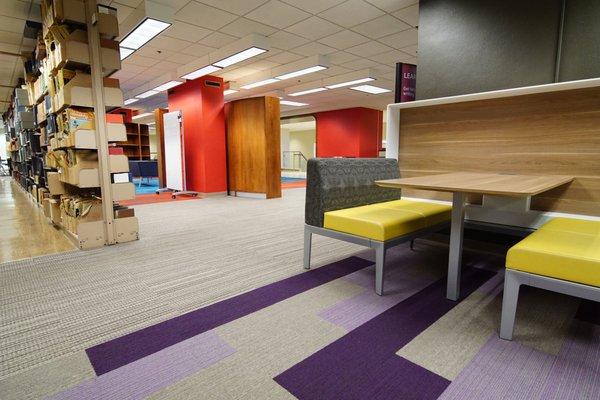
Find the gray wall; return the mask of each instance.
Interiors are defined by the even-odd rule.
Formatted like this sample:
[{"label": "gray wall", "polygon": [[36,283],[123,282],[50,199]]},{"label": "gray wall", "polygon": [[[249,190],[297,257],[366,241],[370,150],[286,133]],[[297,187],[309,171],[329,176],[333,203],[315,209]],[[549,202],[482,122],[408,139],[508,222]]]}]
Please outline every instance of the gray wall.
[{"label": "gray wall", "polygon": [[600,77],[600,0],[566,0],[565,14],[559,80],[564,81]]},{"label": "gray wall", "polygon": [[[548,83],[555,81],[557,53],[563,0],[421,0],[419,26],[419,53],[417,75],[417,99],[423,99]],[[568,80],[600,76],[600,49],[599,45],[600,29],[600,0],[567,0],[560,79]]]}]

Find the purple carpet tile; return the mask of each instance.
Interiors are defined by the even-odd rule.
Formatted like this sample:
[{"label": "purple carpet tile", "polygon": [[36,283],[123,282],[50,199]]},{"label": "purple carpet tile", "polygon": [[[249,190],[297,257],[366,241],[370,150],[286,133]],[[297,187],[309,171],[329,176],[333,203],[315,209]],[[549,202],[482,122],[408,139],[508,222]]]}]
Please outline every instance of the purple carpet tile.
[{"label": "purple carpet tile", "polygon": [[[390,274],[386,275],[386,296],[378,296],[371,288],[367,288],[364,292],[326,308],[318,314],[322,318],[349,331],[354,329],[370,320],[434,282],[434,278],[427,279],[423,277],[417,277],[406,274],[397,273],[392,276]],[[370,267],[349,275],[343,279],[358,283],[361,285],[367,281],[372,283],[374,278],[370,272],[373,268]],[[393,272],[402,271],[402,268]]]},{"label": "purple carpet tile", "polygon": [[575,321],[563,346],[555,361],[540,399],[549,400],[600,400],[600,326]]},{"label": "purple carpet tile", "polygon": [[539,399],[543,384],[549,375],[554,361],[554,356],[539,351],[522,345],[515,341],[507,341],[500,339],[495,332],[474,358],[440,397],[439,400],[514,400],[528,400]]},{"label": "purple carpet tile", "polygon": [[587,322],[593,324],[600,325],[600,302],[596,302],[589,300],[582,300],[577,313],[576,318],[582,321]]},{"label": "purple carpet tile", "polygon": [[[274,378],[283,387],[299,399],[413,399],[425,400],[436,399],[451,382],[394,354],[401,348],[459,303],[446,299],[446,279],[441,279],[377,316]],[[472,268],[464,268],[463,273],[463,284],[461,292],[463,299],[493,276],[493,272]]]},{"label": "purple carpet tile", "polygon": [[105,400],[109,399],[120,400],[130,400],[143,399],[152,394],[208,367],[233,354],[235,350],[222,340],[218,336],[214,331],[208,331],[164,349],[100,376],[83,382],[48,399],[55,400]]},{"label": "purple carpet tile", "polygon": [[123,366],[221,325],[242,317],[311,289],[319,286],[371,265],[371,262],[358,257],[349,258],[264,286],[234,297],[185,314],[95,346],[86,350],[89,359],[97,375],[101,375]]}]

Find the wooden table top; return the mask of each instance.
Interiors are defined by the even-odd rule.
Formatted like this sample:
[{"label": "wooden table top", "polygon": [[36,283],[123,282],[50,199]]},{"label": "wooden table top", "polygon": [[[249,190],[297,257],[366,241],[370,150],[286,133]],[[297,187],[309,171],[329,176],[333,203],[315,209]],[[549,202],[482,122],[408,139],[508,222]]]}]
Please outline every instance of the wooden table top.
[{"label": "wooden table top", "polygon": [[521,175],[486,173],[456,172],[451,173],[416,177],[375,181],[377,185],[384,187],[399,188],[408,188],[449,192],[458,192],[520,197],[536,195],[570,182],[575,178],[571,176],[553,175]]}]

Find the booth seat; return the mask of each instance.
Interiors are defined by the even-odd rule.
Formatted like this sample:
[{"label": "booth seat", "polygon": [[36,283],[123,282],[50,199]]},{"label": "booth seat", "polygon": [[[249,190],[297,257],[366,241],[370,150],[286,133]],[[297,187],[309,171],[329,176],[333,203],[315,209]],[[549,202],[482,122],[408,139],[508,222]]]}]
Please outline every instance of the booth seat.
[{"label": "booth seat", "polygon": [[528,285],[600,302],[600,221],[596,221],[562,218],[555,218],[544,225],[510,249],[507,254],[506,269],[500,337],[507,340],[512,339],[520,285]]},{"label": "booth seat", "polygon": [[375,185],[375,180],[399,178],[399,166],[395,159],[347,159],[333,158],[308,160],[305,222],[304,267],[309,270],[312,239],[312,234],[319,234],[376,249],[376,275],[375,290],[377,294],[383,295],[385,253],[388,248],[438,230],[448,225],[451,213],[451,207],[446,205],[402,199],[400,191],[396,189],[384,188]]}]

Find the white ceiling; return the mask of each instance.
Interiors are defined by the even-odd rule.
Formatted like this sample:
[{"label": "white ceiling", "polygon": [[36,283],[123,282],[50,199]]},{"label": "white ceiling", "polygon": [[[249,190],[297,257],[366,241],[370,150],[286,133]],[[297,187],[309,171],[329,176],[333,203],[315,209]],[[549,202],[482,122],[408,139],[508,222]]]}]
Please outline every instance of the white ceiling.
[{"label": "white ceiling", "polygon": [[[416,63],[418,12],[418,0],[154,0],[169,5],[175,9],[175,20],[172,26],[124,61],[121,70],[113,76],[120,79],[123,91],[132,93],[144,84],[252,33],[268,36],[271,46],[270,51],[246,61],[227,68],[216,74],[233,83],[258,73],[269,75],[270,69],[318,54],[329,55],[331,65],[327,70],[230,95],[226,100],[274,92],[280,94],[284,88],[366,68],[374,69],[379,79],[372,84],[393,90],[396,62]],[[393,92],[380,95],[370,95],[344,88],[292,98],[296,102],[310,103],[308,107],[282,106],[282,115],[292,115],[321,110],[358,106],[381,108],[393,101]],[[23,43],[22,32],[25,19],[40,20],[35,0],[2,0],[0,7],[0,49],[17,52],[25,50],[30,43]],[[15,58],[0,56],[0,84],[15,84],[23,69]],[[117,8],[120,23],[140,4],[141,0],[101,0],[100,2]],[[162,94],[131,105],[140,108],[166,106],[166,96]],[[8,89],[0,92],[1,99],[8,99],[11,95]]]}]

